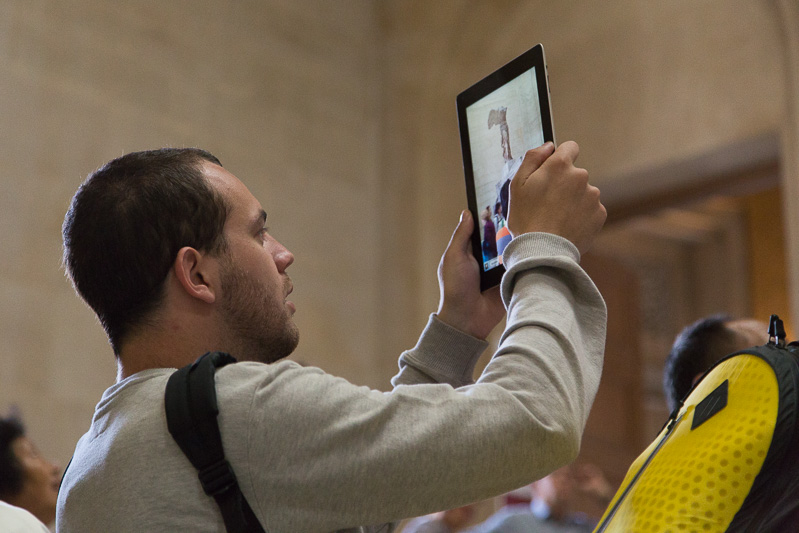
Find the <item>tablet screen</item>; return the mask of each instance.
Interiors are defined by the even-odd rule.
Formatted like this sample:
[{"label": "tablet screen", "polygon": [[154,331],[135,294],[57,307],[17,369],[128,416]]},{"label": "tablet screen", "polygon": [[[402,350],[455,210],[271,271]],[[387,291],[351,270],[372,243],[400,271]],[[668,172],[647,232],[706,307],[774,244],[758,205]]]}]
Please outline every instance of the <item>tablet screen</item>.
[{"label": "tablet screen", "polygon": [[474,255],[482,267],[481,285],[486,288],[498,283],[504,270],[502,266],[502,253],[511,239],[506,220],[508,212],[509,184],[519,167],[526,151],[542,145],[547,141],[554,141],[542,45],[538,45],[457,96],[469,207],[476,221],[477,230],[473,238]]},{"label": "tablet screen", "polygon": [[516,173],[527,150],[541,146],[544,141],[534,67],[466,108],[477,206],[480,210],[480,231],[483,269],[487,271],[499,265],[502,253],[510,238],[506,223],[509,181]]}]

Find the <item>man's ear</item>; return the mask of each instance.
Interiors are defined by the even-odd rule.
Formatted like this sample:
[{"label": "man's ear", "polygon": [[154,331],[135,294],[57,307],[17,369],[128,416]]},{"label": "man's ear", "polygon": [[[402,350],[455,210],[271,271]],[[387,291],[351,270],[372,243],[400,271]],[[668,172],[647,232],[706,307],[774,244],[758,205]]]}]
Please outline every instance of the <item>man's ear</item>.
[{"label": "man's ear", "polygon": [[217,284],[218,262],[206,253],[202,253],[191,247],[183,247],[178,252],[174,261],[173,268],[176,278],[183,289],[188,295],[209,304],[215,302],[218,288]]}]

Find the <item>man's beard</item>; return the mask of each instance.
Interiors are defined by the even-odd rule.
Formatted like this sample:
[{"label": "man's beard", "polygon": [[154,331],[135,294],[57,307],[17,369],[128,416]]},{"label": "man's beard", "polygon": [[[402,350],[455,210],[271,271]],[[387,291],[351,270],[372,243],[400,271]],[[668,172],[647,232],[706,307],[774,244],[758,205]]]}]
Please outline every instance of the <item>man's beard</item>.
[{"label": "man's beard", "polygon": [[274,295],[269,295],[264,286],[255,283],[239,268],[231,262],[223,261],[222,288],[224,295],[221,305],[226,330],[225,335],[238,353],[231,353],[236,359],[271,363],[286,357],[292,353],[298,344],[299,336],[298,330],[286,308],[283,300],[274,301]]}]

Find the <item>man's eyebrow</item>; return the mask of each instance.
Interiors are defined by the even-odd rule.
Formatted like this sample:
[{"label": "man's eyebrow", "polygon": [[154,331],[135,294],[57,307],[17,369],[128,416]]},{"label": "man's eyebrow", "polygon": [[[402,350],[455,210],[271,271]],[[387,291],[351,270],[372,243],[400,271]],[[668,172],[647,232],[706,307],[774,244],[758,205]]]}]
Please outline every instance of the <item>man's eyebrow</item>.
[{"label": "man's eyebrow", "polygon": [[267,218],[267,213],[262,209],[261,208],[260,212],[254,222],[254,223],[260,227],[265,225]]}]

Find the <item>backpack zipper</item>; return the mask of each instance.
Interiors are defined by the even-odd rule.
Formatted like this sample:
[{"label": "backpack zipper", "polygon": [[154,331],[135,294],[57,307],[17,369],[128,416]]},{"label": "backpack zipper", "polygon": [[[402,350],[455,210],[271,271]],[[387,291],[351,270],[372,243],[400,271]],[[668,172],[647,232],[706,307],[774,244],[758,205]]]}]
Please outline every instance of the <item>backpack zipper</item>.
[{"label": "backpack zipper", "polygon": [[677,418],[672,419],[667,428],[667,432],[662,438],[631,481],[625,489],[605,518],[597,527],[593,533],[600,533],[604,532],[620,506],[626,498],[655,456],[663,446],[673,433],[678,423],[681,422],[687,411]]}]

